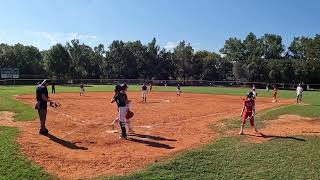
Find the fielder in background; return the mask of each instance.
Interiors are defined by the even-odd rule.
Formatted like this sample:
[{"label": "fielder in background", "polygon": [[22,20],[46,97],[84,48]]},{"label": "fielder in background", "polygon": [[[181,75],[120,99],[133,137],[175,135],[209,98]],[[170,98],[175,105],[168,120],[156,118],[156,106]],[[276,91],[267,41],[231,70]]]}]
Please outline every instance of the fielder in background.
[{"label": "fielder in background", "polygon": [[80,96],[84,96],[84,93],[85,91],[83,83],[81,81],[80,88]]},{"label": "fielder in background", "polygon": [[181,88],[179,82],[177,85],[177,91],[176,89],[177,95],[178,96],[182,95],[181,94]]},{"label": "fielder in background", "polygon": [[302,102],[302,99],[303,89],[301,85],[302,84],[299,84],[296,89],[296,102],[297,104]]},{"label": "fielder in background", "polygon": [[48,91],[47,86],[48,86],[48,82],[47,80],[43,80],[43,82],[37,86],[36,93],[36,98],[37,102],[35,106],[35,108],[36,110],[37,108],[40,121],[40,127],[39,134],[44,135],[48,134],[49,132],[47,128],[46,129],[46,124],[47,106],[47,102],[50,102],[50,106],[51,104],[55,104],[56,107],[58,103],[53,102],[49,97],[48,95]]},{"label": "fielder in background", "polygon": [[254,87],[253,85],[252,94],[253,94],[252,97],[255,101],[256,99],[256,98],[258,95],[256,91],[255,85]]},{"label": "fielder in background", "polygon": [[247,98],[244,101],[243,107],[241,112],[240,116],[242,119],[241,128],[239,134],[242,135],[243,135],[243,129],[247,119],[249,118],[250,119],[250,123],[254,130],[257,134],[259,133],[254,124],[255,108],[255,100],[253,98],[253,94],[254,93],[250,92],[247,94]]},{"label": "fielder in background", "polygon": [[275,84],[273,87],[273,93],[272,94],[273,98],[272,102],[277,102],[277,88]]},{"label": "fielder in background", "polygon": [[149,90],[151,93],[152,89],[152,82],[149,82]]},{"label": "fielder in background", "polygon": [[142,102],[147,102],[147,87],[145,83],[144,83],[142,87]]}]

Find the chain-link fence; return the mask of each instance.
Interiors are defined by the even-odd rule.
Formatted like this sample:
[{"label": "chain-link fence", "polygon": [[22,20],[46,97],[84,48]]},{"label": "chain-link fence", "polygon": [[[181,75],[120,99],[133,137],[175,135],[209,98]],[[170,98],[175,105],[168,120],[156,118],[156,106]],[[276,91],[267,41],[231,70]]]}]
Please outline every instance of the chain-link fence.
[{"label": "chain-link fence", "polygon": [[[106,85],[111,85],[124,83],[134,85],[140,85],[144,83],[151,84],[158,86],[175,86],[179,84],[183,86],[205,86],[228,87],[252,87],[254,86],[259,89],[266,89],[267,87],[271,90],[275,84],[278,89],[295,89],[298,84],[294,83],[278,83],[256,82],[249,82],[227,81],[216,81],[194,80],[188,80],[184,81],[178,80],[156,80],[134,79],[71,79],[67,80],[55,79],[51,79],[50,81],[58,85],[77,85],[81,83],[87,84]],[[5,79],[0,81],[0,85],[35,85],[43,81],[43,79]],[[305,90],[320,90],[320,84],[302,84]]]}]

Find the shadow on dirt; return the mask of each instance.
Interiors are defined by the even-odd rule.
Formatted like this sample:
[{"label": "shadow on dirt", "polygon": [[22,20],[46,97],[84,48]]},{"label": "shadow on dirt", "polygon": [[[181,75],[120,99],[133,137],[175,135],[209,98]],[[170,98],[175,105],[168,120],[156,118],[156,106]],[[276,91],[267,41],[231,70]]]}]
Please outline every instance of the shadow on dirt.
[{"label": "shadow on dirt", "polygon": [[169,139],[158,136],[147,135],[137,134],[132,134],[128,140],[133,142],[145,144],[145,145],[157,148],[171,149],[175,148],[167,144],[151,141],[145,140],[148,139],[158,141],[177,141],[173,139]]},{"label": "shadow on dirt", "polygon": [[171,149],[175,148],[171,146],[166,144],[156,142],[148,141],[140,139],[133,138],[129,138],[128,140],[133,142],[145,144],[145,145],[157,148]]},{"label": "shadow on dirt", "polygon": [[136,137],[149,139],[161,141],[176,141],[178,140],[172,139],[168,139],[163,137],[157,136],[148,135],[138,134],[134,134],[130,136],[135,136]]},{"label": "shadow on dirt", "polygon": [[59,138],[51,134],[48,134],[44,136],[48,137],[51,141],[52,141],[61,145],[65,147],[70,149],[81,150],[88,150],[88,148],[84,147],[80,147],[75,144],[77,143],[73,143]]}]

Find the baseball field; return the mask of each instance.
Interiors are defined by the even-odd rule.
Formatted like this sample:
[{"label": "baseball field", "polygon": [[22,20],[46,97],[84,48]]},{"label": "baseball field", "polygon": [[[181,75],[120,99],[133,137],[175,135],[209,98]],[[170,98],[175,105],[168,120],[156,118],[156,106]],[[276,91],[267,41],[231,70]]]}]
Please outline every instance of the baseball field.
[{"label": "baseball field", "polygon": [[256,137],[248,122],[245,128],[245,136],[238,135],[240,123],[240,112],[244,97],[248,89],[244,88],[198,87],[182,87],[182,94],[179,98],[175,93],[175,87],[154,87],[152,92],[148,94],[148,103],[141,103],[141,97],[140,86],[129,86],[128,97],[132,101],[130,109],[135,113],[132,123],[135,133],[131,134],[127,140],[119,140],[119,133],[111,132],[111,123],[117,116],[116,105],[109,103],[112,97],[113,86],[93,85],[86,87],[85,96],[79,97],[79,87],[57,86],[57,94],[48,95],[63,105],[58,108],[49,108],[48,112],[47,123],[50,133],[46,136],[39,135],[38,131],[39,125],[37,113],[34,109],[35,93],[35,86],[0,86],[0,179],[139,179],[293,179],[320,179],[320,92],[312,91],[304,91],[303,104],[295,105],[295,91],[280,90],[278,103],[272,103],[271,93],[261,89],[257,90],[259,96],[256,102],[257,114],[254,121],[262,135]]}]

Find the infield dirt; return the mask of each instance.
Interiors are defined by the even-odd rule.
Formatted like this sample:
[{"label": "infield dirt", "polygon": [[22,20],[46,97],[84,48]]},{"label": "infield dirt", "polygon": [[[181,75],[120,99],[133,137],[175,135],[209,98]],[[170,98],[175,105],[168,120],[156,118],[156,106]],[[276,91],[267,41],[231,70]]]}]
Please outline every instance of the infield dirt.
[{"label": "infield dirt", "polygon": [[[120,175],[144,168],[148,164],[174,155],[178,152],[205,144],[217,138],[218,133],[209,128],[209,124],[214,124],[223,119],[239,116],[242,105],[242,99],[238,96],[199,94],[184,94],[180,97],[168,92],[154,92],[148,95],[148,103],[141,103],[141,94],[137,92],[129,92],[128,96],[132,101],[131,109],[135,114],[132,122],[135,132],[129,136],[129,140],[119,140],[119,133],[112,133],[110,124],[117,115],[116,105],[110,103],[113,93],[88,93],[82,97],[75,93],[52,94],[51,98],[59,102],[63,105],[58,109],[48,108],[47,125],[50,132],[46,137],[38,134],[39,124],[38,120],[30,122],[15,122],[21,133],[17,139],[23,154],[49,172],[63,179],[86,178],[108,175]],[[292,103],[294,100],[282,100],[277,103],[271,103],[271,98],[265,98],[259,97],[256,103],[258,111]],[[33,106],[34,95],[19,95],[17,99]],[[2,120],[1,124],[7,122]],[[247,127],[246,131],[250,131]]]}]

